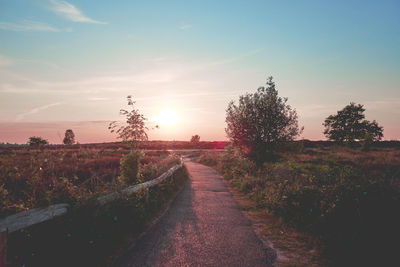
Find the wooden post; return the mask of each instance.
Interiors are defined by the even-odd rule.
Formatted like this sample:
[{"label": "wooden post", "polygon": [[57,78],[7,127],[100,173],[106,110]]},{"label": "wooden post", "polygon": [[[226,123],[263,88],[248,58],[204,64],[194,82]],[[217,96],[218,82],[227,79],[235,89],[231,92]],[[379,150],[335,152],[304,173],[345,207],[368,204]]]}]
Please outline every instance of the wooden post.
[{"label": "wooden post", "polygon": [[0,232],[0,267],[5,267],[7,263],[7,238],[8,232],[6,231],[2,232]]},{"label": "wooden post", "polygon": [[146,205],[150,204],[149,203],[149,188],[144,189],[146,190],[146,195],[145,197]]}]

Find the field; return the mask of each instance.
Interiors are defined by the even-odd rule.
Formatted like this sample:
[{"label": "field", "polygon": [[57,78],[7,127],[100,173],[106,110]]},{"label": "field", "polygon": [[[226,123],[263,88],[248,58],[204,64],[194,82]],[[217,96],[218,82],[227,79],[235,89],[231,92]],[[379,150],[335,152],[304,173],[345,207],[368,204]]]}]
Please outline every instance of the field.
[{"label": "field", "polygon": [[337,266],[357,266],[374,263],[383,267],[387,263],[393,262],[397,243],[399,219],[400,173],[400,149],[394,146],[390,147],[387,143],[375,148],[368,152],[364,152],[357,148],[337,146],[331,143],[305,143],[298,142],[287,146],[276,155],[276,161],[266,163],[259,169],[238,151],[231,149],[226,153],[203,153],[198,157],[199,162],[216,168],[232,186],[252,199],[258,207],[272,214],[288,226],[313,236],[314,242],[321,244],[324,257]]},{"label": "field", "polygon": [[[100,145],[82,146],[77,145],[68,147],[58,146],[51,146],[39,149],[34,149],[27,147],[6,147],[0,148],[0,218],[17,212],[35,207],[39,207],[57,203],[68,203],[76,205],[93,197],[113,191],[125,186],[119,178],[120,174],[120,161],[123,156],[129,153],[129,147],[124,145],[116,146]],[[146,150],[145,154],[140,163],[140,177],[138,183],[155,178],[177,163],[178,157],[165,150]]]},{"label": "field", "polygon": [[[312,236],[305,240],[306,246],[317,246],[325,262],[330,262],[334,266],[352,266],[367,263],[381,264],[393,262],[400,223],[398,216],[400,189],[400,147],[397,142],[380,142],[368,151],[363,151],[359,148],[340,146],[331,142],[319,142],[303,141],[283,144],[275,156],[275,160],[258,167],[230,145],[222,152],[211,152],[202,148],[221,148],[227,144],[223,142],[205,142],[195,145],[188,142],[174,142],[154,141],[140,144],[146,153],[140,162],[140,175],[137,183],[153,179],[178,162],[178,157],[167,149],[199,148],[191,154],[201,163],[213,167],[227,179],[232,186],[252,200],[258,209],[273,214],[282,225],[293,228],[300,233],[297,237]],[[185,173],[178,174],[177,185],[165,185],[155,188],[150,192],[151,202],[147,203],[144,196],[135,196],[129,200],[121,200],[106,208],[94,207],[90,201],[100,195],[115,191],[126,186],[121,180],[120,163],[123,156],[129,153],[130,147],[122,143],[108,143],[65,146],[55,145],[35,149],[25,146],[1,146],[0,151],[0,218],[23,210],[58,203],[70,203],[73,212],[65,218],[13,234],[10,238],[10,259],[19,263],[29,262],[48,257],[49,244],[57,242],[69,250],[80,247],[74,253],[79,254],[80,250],[85,251],[86,260],[100,251],[105,255],[118,249],[127,232],[131,231],[134,236],[144,229],[150,219],[185,180]],[[32,251],[31,242],[35,243],[35,254],[24,255],[21,251]],[[75,236],[76,240],[70,243],[61,240],[67,236]],[[283,236],[276,246],[284,248],[287,242]],[[109,226],[113,229],[108,237],[103,234]],[[52,234],[46,234],[51,228]],[[51,240],[52,236],[59,238]]]},{"label": "field", "polygon": [[[129,146],[122,143],[108,144],[75,145],[69,146],[47,146],[35,149],[27,146],[4,146],[0,148],[0,218],[28,209],[59,203],[69,203],[70,207],[66,215],[8,234],[8,255],[7,264],[18,266],[24,265],[33,266],[53,266],[94,265],[98,266],[110,264],[119,253],[125,250],[150,223],[185,182],[187,176],[185,168],[181,168],[165,181],[147,190],[141,190],[130,196],[126,196],[105,205],[100,205],[95,201],[97,197],[129,186],[122,178],[121,159],[130,152]],[[144,155],[140,161],[140,171],[136,183],[140,183],[157,177],[180,161],[179,156],[167,150],[144,150]]]}]

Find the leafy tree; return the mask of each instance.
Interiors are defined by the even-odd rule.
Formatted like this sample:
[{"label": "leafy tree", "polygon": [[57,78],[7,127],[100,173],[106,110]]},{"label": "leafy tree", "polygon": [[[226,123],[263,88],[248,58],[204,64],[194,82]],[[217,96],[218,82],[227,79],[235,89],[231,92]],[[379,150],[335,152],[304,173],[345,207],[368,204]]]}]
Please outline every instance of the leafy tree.
[{"label": "leafy tree", "polygon": [[303,129],[299,129],[296,109],[292,109],[290,105],[286,104],[288,99],[279,97],[272,77],[268,77],[266,87],[259,87],[255,93],[240,96],[238,106],[231,100],[226,111],[226,118],[227,128],[225,129],[228,136],[234,145],[240,148],[251,158],[260,164],[270,157],[276,148],[276,144],[279,142],[292,140],[301,133]]},{"label": "leafy tree", "polygon": [[192,136],[190,142],[194,144],[198,144],[200,141],[200,136],[196,134],[197,135]]},{"label": "leafy tree", "polygon": [[363,140],[365,138],[372,139],[373,141],[380,140],[383,136],[383,127],[379,126],[375,120],[371,122],[365,119],[364,113],[365,109],[361,104],[356,105],[356,104],[352,102],[341,110],[338,111],[336,115],[331,115],[325,119],[323,124],[325,128],[323,133],[331,140],[342,142],[351,142]]},{"label": "leafy tree", "polygon": [[48,141],[40,137],[32,136],[31,138],[30,136],[28,143],[31,146],[35,146],[35,147],[47,145],[50,143]]},{"label": "leafy tree", "polygon": [[132,110],[130,111],[123,109],[120,110],[120,115],[126,116],[126,123],[122,124],[116,121],[111,122],[108,128],[112,133],[116,132],[119,138],[127,142],[131,142],[132,145],[136,146],[139,141],[144,141],[148,139],[147,133],[145,132],[149,129],[145,125],[146,118],[139,112],[139,110],[134,108],[135,101],[132,100],[132,96],[128,95],[127,98],[129,106],[132,106]]},{"label": "leafy tree", "polygon": [[65,138],[64,136],[63,143],[66,145],[71,145],[75,143],[75,136],[72,130],[71,129],[67,129],[65,133]]}]

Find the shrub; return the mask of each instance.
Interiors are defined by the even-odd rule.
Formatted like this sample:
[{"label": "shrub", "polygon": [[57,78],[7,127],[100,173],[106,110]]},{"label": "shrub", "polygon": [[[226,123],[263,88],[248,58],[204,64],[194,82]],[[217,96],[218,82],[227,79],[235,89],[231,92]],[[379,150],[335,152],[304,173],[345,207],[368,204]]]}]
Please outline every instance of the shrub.
[{"label": "shrub", "polygon": [[140,165],[140,161],[144,154],[141,150],[131,150],[131,152],[122,158],[120,164],[120,170],[121,178],[124,183],[128,185],[133,184],[140,182],[139,171]]}]

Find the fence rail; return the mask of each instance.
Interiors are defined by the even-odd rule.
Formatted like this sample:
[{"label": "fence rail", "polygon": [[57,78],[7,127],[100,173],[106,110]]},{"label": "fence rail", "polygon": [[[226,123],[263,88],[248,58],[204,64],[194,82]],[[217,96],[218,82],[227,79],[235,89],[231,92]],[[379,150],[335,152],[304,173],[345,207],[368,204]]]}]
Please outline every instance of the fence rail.
[{"label": "fence rail", "polygon": [[[11,233],[45,221],[47,221],[59,216],[66,214],[70,205],[65,203],[60,204],[56,204],[45,208],[36,208],[26,211],[25,211],[12,215],[0,220],[0,232],[6,232]],[[104,205],[120,198],[120,197],[127,196],[131,195],[140,190],[152,187],[162,182],[166,179],[171,176],[179,169],[183,166],[183,160],[181,159],[179,164],[172,167],[167,171],[158,177],[152,180],[143,183],[128,187],[120,191],[111,193],[107,195],[97,198],[97,200],[100,205]]]}]

